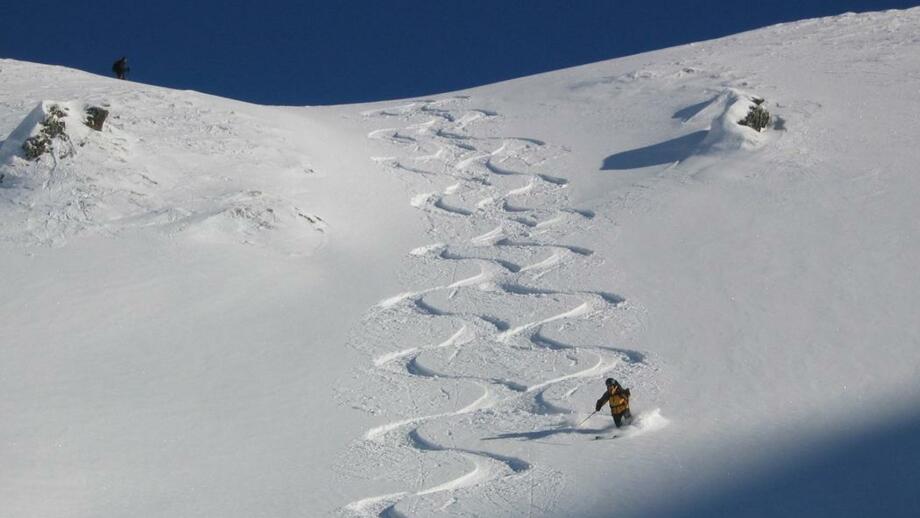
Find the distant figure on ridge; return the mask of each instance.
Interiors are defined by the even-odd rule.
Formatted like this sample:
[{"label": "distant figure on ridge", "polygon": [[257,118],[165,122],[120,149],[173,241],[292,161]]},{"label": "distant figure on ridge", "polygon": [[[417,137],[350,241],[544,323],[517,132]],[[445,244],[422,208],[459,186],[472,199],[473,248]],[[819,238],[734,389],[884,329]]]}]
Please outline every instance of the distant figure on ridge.
[{"label": "distant figure on ridge", "polygon": [[609,403],[613,419],[617,428],[619,428],[623,425],[630,425],[632,418],[629,407],[630,390],[622,388],[618,382],[612,378],[607,378],[605,382],[607,389],[601,397],[596,403],[596,411],[599,411],[605,403]]},{"label": "distant figure on ridge", "polygon": [[126,79],[126,74],[131,70],[128,66],[126,56],[122,56],[121,58],[114,62],[112,66],[112,70],[115,74],[118,79]]}]

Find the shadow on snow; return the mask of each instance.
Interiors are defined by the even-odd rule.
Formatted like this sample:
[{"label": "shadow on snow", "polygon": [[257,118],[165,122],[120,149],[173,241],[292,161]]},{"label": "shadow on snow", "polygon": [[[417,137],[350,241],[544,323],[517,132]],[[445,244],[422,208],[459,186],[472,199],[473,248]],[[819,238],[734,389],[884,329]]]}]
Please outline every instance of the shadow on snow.
[{"label": "shadow on snow", "polygon": [[678,119],[686,123],[718,99],[718,95],[713,97],[696,104],[684,108],[675,112],[672,116],[673,119]]},{"label": "shadow on snow", "polygon": [[490,440],[511,439],[534,440],[542,439],[548,437],[563,434],[597,435],[610,431],[616,427],[612,423],[609,426],[600,428],[580,428],[570,427],[554,428],[542,430],[536,430],[528,432],[514,432],[499,434],[495,436],[482,438],[482,440]]},{"label": "shadow on snow", "polygon": [[642,510],[641,515],[686,518],[702,516],[763,517],[789,516],[818,517],[863,516],[914,517],[920,509],[920,482],[916,476],[920,465],[920,412],[908,417],[892,419],[867,428],[843,430],[836,434],[789,445],[776,444],[776,462],[768,464],[755,464],[745,469],[731,470],[737,474],[730,483],[710,486],[711,490],[694,494],[690,497],[671,499]]},{"label": "shadow on snow", "polygon": [[657,165],[679,162],[693,155],[708,133],[708,130],[701,130],[663,142],[614,154],[604,159],[601,170],[622,170],[635,169]]}]

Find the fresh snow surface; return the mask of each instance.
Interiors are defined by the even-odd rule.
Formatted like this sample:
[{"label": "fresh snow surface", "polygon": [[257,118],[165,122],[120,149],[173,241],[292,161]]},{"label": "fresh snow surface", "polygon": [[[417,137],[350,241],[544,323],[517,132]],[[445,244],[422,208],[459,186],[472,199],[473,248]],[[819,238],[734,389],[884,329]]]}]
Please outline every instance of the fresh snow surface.
[{"label": "fresh snow surface", "polygon": [[[0,59],[0,315],[0,517],[67,517],[788,516],[915,516],[920,506],[920,318],[920,170],[920,9],[810,20],[444,95],[359,106],[266,107],[99,77],[63,68]],[[23,160],[20,148],[52,104],[68,107],[68,140],[37,162]],[[614,434],[607,408],[589,418],[607,376],[632,389],[635,421],[613,442],[593,439]],[[756,97],[775,116],[763,133],[738,125]],[[88,104],[111,110],[102,133],[82,128],[77,114]]]}]

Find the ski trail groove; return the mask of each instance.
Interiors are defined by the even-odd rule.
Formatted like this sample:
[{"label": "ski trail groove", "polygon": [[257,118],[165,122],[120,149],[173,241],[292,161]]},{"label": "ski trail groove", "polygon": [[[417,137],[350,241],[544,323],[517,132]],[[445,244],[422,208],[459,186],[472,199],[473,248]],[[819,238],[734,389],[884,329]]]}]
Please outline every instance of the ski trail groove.
[{"label": "ski trail groove", "polygon": [[[454,411],[410,413],[369,429],[354,446],[358,452],[389,452],[421,460],[430,455],[461,459],[470,468],[459,476],[420,487],[363,498],[346,505],[341,511],[346,516],[408,518],[417,503],[446,494],[449,500],[434,507],[439,511],[476,500],[477,488],[501,481],[510,487],[509,498],[524,501],[533,477],[553,473],[547,467],[536,470],[531,461],[478,447],[481,432],[475,423],[500,418],[526,426],[543,416],[571,414],[570,400],[587,383],[624,368],[641,369],[647,365],[643,353],[602,345],[567,343],[547,335],[544,328],[570,322],[615,318],[629,307],[624,298],[609,291],[542,287],[537,283],[552,270],[589,263],[595,251],[577,244],[561,243],[550,236],[564,236],[595,217],[594,211],[569,207],[566,193],[569,180],[545,169],[563,151],[542,140],[528,137],[479,135],[475,129],[503,118],[492,110],[469,107],[470,97],[460,96],[435,100],[426,99],[361,113],[368,121],[385,120],[387,127],[368,131],[367,137],[403,151],[374,161],[400,175],[411,191],[410,205],[427,214],[431,244],[411,249],[408,261],[440,273],[445,281],[417,287],[382,300],[369,310],[366,342],[374,342],[372,330],[413,328],[427,337],[428,326],[442,318],[459,322],[448,338],[414,346],[400,343],[378,345],[393,349],[370,353],[368,369],[400,390],[411,391],[410,398],[423,398],[440,392],[452,399],[440,386],[446,381],[479,389],[478,395]],[[554,359],[552,370],[529,375],[513,370],[519,356],[508,356],[508,369],[501,364],[461,372],[456,363],[480,357],[477,351],[503,355],[538,355]],[[511,325],[504,312],[536,304],[546,316]],[[469,305],[465,296],[474,301],[495,298],[497,312]],[[454,279],[459,265],[477,265],[480,272],[460,279]],[[421,477],[436,479],[438,474],[423,472]],[[404,400],[403,394],[394,391],[392,399]],[[550,507],[542,511],[559,514]]]},{"label": "ski trail groove", "polygon": [[481,264],[479,273],[470,277],[456,281],[446,285],[440,286],[436,286],[412,292],[404,292],[379,302],[378,306],[384,308],[393,306],[405,300],[415,298],[425,294],[443,290],[448,290],[468,286],[484,283],[494,277],[498,270],[497,266],[484,261]]}]

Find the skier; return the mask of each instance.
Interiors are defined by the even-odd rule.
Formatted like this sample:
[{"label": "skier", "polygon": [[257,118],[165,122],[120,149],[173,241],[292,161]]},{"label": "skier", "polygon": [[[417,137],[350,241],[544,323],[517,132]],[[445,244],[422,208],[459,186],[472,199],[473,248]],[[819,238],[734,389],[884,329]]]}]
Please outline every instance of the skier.
[{"label": "skier", "polygon": [[607,389],[601,397],[596,403],[596,411],[600,410],[604,404],[609,402],[613,419],[617,428],[619,428],[623,425],[630,425],[632,418],[629,407],[630,390],[622,387],[617,381],[612,378],[607,378],[605,382]]},{"label": "skier", "polygon": [[126,75],[130,70],[127,64],[127,60],[126,56],[123,56],[115,62],[112,66],[112,70],[115,74],[118,79],[126,79]]}]

